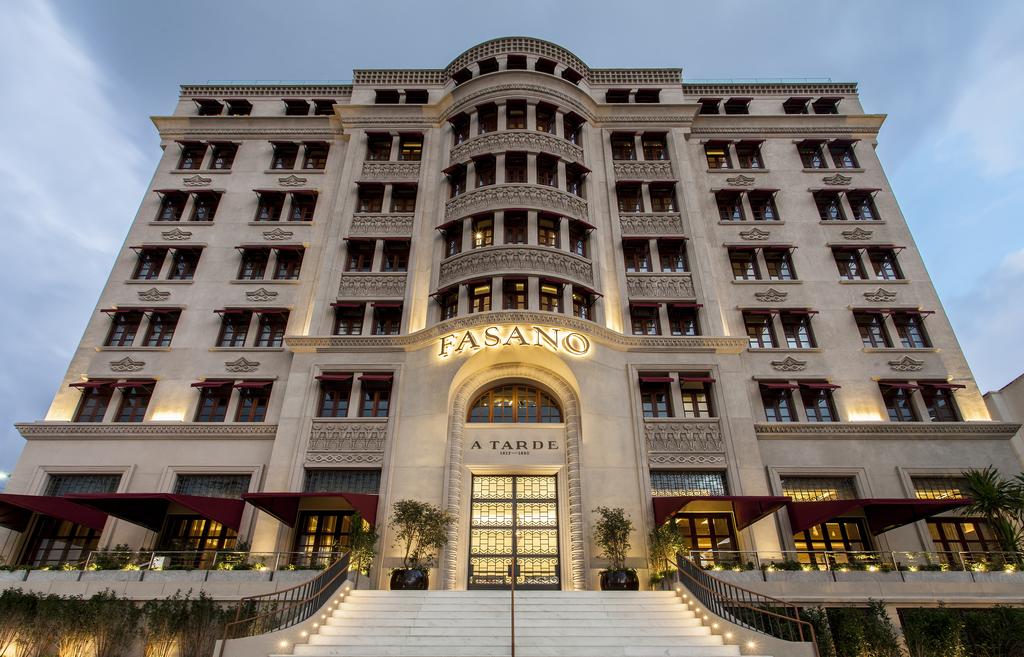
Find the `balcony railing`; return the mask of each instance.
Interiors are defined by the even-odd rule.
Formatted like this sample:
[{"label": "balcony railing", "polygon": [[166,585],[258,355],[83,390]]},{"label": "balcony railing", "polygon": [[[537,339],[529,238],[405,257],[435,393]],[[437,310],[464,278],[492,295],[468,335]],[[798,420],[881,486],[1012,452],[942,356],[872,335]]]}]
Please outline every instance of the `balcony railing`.
[{"label": "balcony railing", "polygon": [[293,570],[322,570],[338,558],[339,553],[329,550],[310,552],[265,552],[208,550],[190,551],[158,550],[104,550],[91,552],[85,561],[69,564],[60,564],[60,569],[77,570],[141,570],[150,571],[173,570],[219,570],[223,571],[238,570],[266,571]]},{"label": "balcony railing", "polygon": [[1024,554],[1012,552],[958,551],[937,552],[913,551],[763,551],[691,550],[687,555],[693,563],[707,570],[720,571],[759,571],[769,573],[790,571],[799,572],[847,573],[852,572],[886,573],[947,572],[1005,572],[1012,573],[1024,571]]}]

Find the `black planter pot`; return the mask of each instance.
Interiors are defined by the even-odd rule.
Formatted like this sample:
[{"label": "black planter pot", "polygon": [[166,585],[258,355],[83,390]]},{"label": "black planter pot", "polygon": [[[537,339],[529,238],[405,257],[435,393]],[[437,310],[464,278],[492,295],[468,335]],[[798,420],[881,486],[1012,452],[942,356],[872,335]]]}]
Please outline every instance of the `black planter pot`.
[{"label": "black planter pot", "polygon": [[623,591],[635,591],[639,590],[639,580],[635,571],[631,570],[607,570],[600,573],[600,582],[601,590],[610,591],[616,590]]},{"label": "black planter pot", "polygon": [[390,590],[427,590],[429,583],[428,572],[414,569],[397,569],[392,572],[390,579]]}]

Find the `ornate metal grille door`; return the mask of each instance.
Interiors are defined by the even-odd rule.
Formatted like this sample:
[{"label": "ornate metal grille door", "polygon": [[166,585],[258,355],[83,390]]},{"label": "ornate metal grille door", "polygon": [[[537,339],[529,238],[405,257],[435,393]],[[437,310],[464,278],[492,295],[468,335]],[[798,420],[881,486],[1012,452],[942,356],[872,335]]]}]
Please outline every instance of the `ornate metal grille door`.
[{"label": "ornate metal grille door", "polygon": [[522,476],[504,475],[500,476],[474,476],[471,506],[469,570],[469,588],[508,588],[511,584],[509,569],[515,555],[518,567],[516,588],[555,589],[560,588],[556,476]]}]

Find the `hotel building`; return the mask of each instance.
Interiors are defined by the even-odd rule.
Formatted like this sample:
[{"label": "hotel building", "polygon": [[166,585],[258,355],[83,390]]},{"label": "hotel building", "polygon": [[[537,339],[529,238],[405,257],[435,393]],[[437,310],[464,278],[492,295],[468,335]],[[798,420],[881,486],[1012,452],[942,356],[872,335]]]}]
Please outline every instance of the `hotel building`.
[{"label": "hotel building", "polygon": [[[993,465],[1010,477],[1022,469],[1016,425],[992,421],[875,151],[885,115],[865,113],[853,82],[686,83],[679,68],[597,69],[559,45],[517,36],[474,45],[441,69],[355,70],[352,84],[185,84],[171,114],[152,118],[164,152],[47,417],[18,426],[26,444],[0,503],[2,557],[10,564],[59,565],[120,544],[204,563],[210,553],[238,548],[274,555],[276,566],[329,559],[347,544],[354,513],[377,526],[382,538],[370,585],[386,589],[389,570],[402,562],[388,520],[394,501],[408,498],[436,503],[457,518],[431,579],[432,589],[506,587],[513,548],[522,565],[519,588],[594,589],[604,566],[590,538],[596,506],[623,507],[636,525],[628,565],[648,575],[647,531],[673,520],[700,564],[719,565],[795,561],[813,569],[921,553],[955,569],[998,549],[989,527],[956,512],[963,470]],[[852,594],[838,591],[807,600],[850,602]],[[986,597],[958,582],[948,594]]]}]

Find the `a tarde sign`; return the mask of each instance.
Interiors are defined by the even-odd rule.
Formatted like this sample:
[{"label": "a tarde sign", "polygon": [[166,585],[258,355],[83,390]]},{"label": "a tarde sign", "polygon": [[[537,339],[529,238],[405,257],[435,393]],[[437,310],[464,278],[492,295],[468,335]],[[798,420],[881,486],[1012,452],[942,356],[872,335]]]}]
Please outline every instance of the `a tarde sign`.
[{"label": "a tarde sign", "polygon": [[578,332],[554,328],[512,325],[514,326],[488,326],[445,335],[439,338],[439,356],[443,358],[464,353],[474,353],[482,349],[501,348],[512,346],[539,347],[574,356],[585,356],[592,346],[589,338]]},{"label": "a tarde sign", "polygon": [[519,429],[510,427],[474,428],[467,428],[464,445],[465,452],[464,459],[467,464],[494,465],[561,465],[565,463],[564,446],[564,429],[561,425],[541,428]]}]

